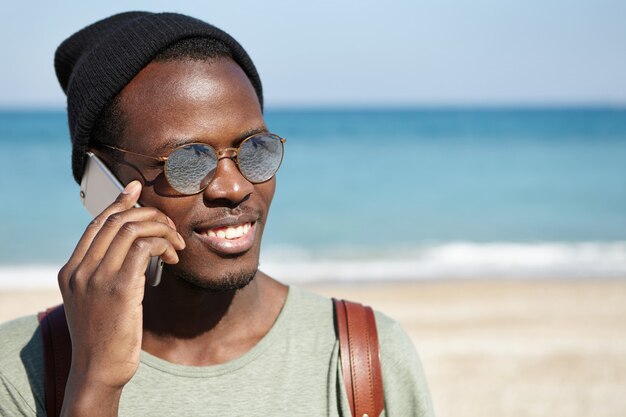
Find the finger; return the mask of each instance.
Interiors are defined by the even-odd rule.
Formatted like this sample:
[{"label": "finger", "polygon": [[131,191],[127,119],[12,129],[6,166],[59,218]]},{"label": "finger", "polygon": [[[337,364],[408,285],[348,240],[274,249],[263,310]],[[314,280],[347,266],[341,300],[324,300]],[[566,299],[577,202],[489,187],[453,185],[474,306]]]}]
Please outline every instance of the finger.
[{"label": "finger", "polygon": [[[120,233],[131,238],[131,244],[134,237],[145,237],[145,234],[136,234],[142,229],[141,223],[155,223],[160,225],[170,233],[167,234],[175,237],[174,241],[179,249],[183,249],[182,237],[179,240],[176,230],[171,227],[167,221],[168,217],[156,208],[147,207],[131,209],[121,212],[111,214],[106,220],[96,236],[94,237],[88,250],[85,254],[81,264],[92,264],[94,269],[109,249],[113,241]],[[156,229],[155,236],[160,236],[160,229]],[[157,227],[155,225],[146,227]]]},{"label": "finger", "polygon": [[59,272],[58,277],[58,283],[63,295],[67,289],[68,285],[73,279],[74,273],[76,268],[83,259],[93,240],[101,228],[106,218],[113,213],[129,209],[136,204],[141,192],[141,183],[135,180],[129,183],[115,201],[98,216],[92,220],[81,237],[68,261]]},{"label": "finger", "polygon": [[129,256],[133,256],[133,246],[137,240],[154,237],[166,240],[169,244],[168,248],[163,254],[162,258],[167,263],[178,263],[178,256],[175,250],[182,250],[184,247],[184,243],[175,230],[168,226],[157,222],[140,222],[136,223],[127,223],[123,227],[112,241],[98,268],[99,271],[108,271],[115,272],[119,270],[124,262]]},{"label": "finger", "polygon": [[[112,245],[102,261],[95,267],[81,263],[71,277],[73,292],[96,291],[103,288],[108,292],[119,289],[119,279],[130,284],[138,279],[143,279],[149,258],[153,256],[161,256],[166,263],[178,263],[178,257],[176,250],[170,241],[164,237],[154,237],[159,234],[166,236],[169,232],[155,232],[155,230],[146,230],[143,237],[128,238],[126,237],[120,238],[116,244]],[[143,270],[130,269],[123,272],[122,267],[129,258],[141,258],[136,260],[130,265],[145,265]],[[169,228],[159,223],[154,223],[156,228]],[[136,285],[143,286],[143,282]]]},{"label": "finger", "polygon": [[81,238],[75,248],[68,262],[70,265],[80,263],[91,244],[94,238],[101,229],[107,218],[114,213],[122,212],[131,208],[136,204],[141,192],[141,182],[134,180],[129,183],[125,188],[122,193],[118,195],[117,199],[100,214],[93,219],[87,227]]},{"label": "finger", "polygon": [[[117,275],[119,269],[128,255],[134,241],[138,239],[150,237],[158,237],[168,240],[172,247],[171,251],[166,252],[164,261],[170,263],[178,263],[178,256],[175,250],[181,250],[185,247],[185,243],[178,233],[167,224],[156,221],[141,221],[123,223],[114,236],[110,236],[109,230],[105,230],[106,225],[98,234],[92,243],[91,247],[70,277],[71,286],[72,290],[78,286],[83,287],[89,284],[97,271],[102,275],[108,276]],[[140,208],[132,210],[136,212],[150,213],[157,209]],[[127,211],[116,215],[123,215],[126,217],[144,217]]]},{"label": "finger", "polygon": [[145,274],[150,258],[154,256],[159,256],[165,261],[169,263],[178,263],[178,257],[176,252],[170,242],[165,239],[156,237],[149,237],[135,240],[132,244],[127,256],[115,277],[117,280],[116,286],[133,286],[138,285],[134,288],[143,288],[145,285]]}]

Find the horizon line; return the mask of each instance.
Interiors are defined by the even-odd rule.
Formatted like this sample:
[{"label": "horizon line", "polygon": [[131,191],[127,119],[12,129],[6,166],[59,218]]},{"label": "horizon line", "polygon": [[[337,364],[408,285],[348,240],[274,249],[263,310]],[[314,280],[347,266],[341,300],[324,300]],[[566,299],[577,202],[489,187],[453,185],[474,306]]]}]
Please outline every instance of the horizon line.
[{"label": "horizon line", "polygon": [[[618,110],[626,110],[626,102],[621,103],[611,102],[547,103],[517,103],[513,102],[491,103],[483,103],[477,102],[475,103],[347,103],[286,103],[265,105],[264,111],[312,111],[331,110],[335,111],[368,110]],[[22,104],[11,105],[0,103],[0,112],[4,113],[41,112],[66,112],[66,105],[31,104],[26,105]]]}]

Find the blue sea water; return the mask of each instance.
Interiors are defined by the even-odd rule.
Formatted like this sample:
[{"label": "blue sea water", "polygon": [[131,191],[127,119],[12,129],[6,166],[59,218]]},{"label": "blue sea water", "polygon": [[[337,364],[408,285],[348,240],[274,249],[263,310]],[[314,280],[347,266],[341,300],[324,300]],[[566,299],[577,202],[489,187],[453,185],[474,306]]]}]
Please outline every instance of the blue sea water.
[{"label": "blue sea water", "polygon": [[[322,277],[343,268],[361,274],[408,276],[447,274],[467,275],[469,269],[483,273],[493,266],[498,274],[517,268],[527,274],[556,274],[568,270],[626,276],[626,109],[578,108],[553,109],[529,108],[525,109],[358,109],[268,110],[265,117],[271,130],[287,139],[285,160],[277,178],[278,184],[264,240],[263,262],[278,271],[288,258],[294,267],[284,273]],[[69,135],[64,111],[0,111],[0,184],[3,192],[0,207],[0,265],[60,265],[67,259],[90,218],[78,199],[78,187],[71,177]],[[354,265],[368,265],[365,272]]]}]

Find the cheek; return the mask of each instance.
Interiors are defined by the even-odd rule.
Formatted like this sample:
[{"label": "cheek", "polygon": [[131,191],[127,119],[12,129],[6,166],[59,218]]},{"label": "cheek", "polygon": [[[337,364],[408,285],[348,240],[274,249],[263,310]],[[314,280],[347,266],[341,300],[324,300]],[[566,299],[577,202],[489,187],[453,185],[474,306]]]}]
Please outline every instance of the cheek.
[{"label": "cheek", "polygon": [[261,184],[257,184],[255,187],[258,194],[260,198],[263,202],[268,210],[272,202],[276,187],[276,177],[271,178],[273,179]]},{"label": "cheek", "polygon": [[189,222],[188,215],[192,210],[194,203],[194,198],[198,198],[198,195],[187,196],[175,195],[165,196],[156,192],[156,187],[147,187],[142,190],[142,193],[140,199],[140,204],[147,206],[156,208],[162,212],[171,219],[177,227],[178,231],[184,234],[185,226]]},{"label": "cheek", "polygon": [[193,209],[195,204],[194,196],[196,199],[198,195],[186,196],[181,196],[165,198],[151,194],[153,199],[152,206],[157,208],[160,210],[173,220],[177,227],[185,225],[189,221],[190,213],[194,213]]}]

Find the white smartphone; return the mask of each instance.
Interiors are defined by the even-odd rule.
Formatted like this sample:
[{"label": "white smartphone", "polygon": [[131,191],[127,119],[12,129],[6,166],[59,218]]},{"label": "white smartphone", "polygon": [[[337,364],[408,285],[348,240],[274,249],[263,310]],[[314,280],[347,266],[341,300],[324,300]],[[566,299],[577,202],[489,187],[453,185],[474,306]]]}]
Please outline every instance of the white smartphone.
[{"label": "white smartphone", "polygon": [[[87,152],[87,158],[85,171],[81,182],[80,191],[80,197],[83,204],[92,216],[97,216],[107,207],[114,202],[118,195],[123,191],[124,187],[116,177],[114,176],[101,159],[91,152]],[[163,266],[163,262],[160,257],[151,257],[146,272],[146,279],[151,286],[157,286],[161,280]],[[140,207],[137,203],[135,206]]]}]

